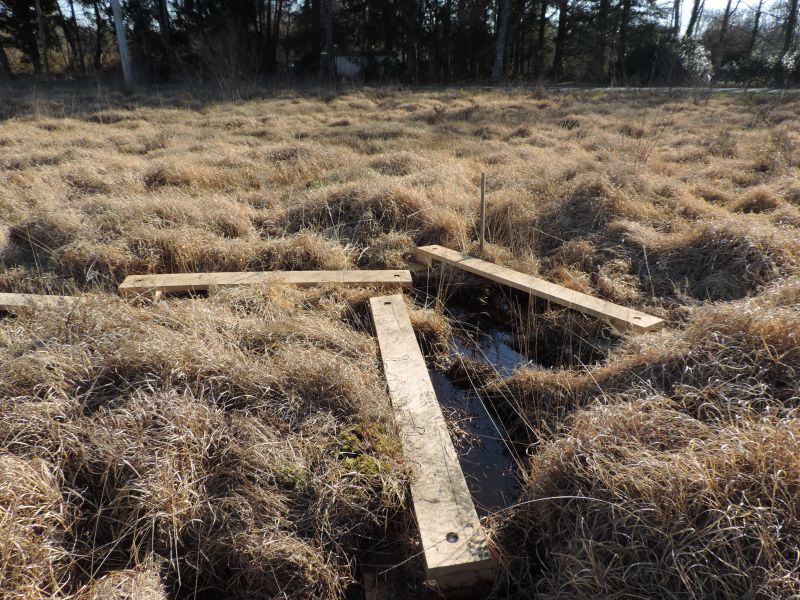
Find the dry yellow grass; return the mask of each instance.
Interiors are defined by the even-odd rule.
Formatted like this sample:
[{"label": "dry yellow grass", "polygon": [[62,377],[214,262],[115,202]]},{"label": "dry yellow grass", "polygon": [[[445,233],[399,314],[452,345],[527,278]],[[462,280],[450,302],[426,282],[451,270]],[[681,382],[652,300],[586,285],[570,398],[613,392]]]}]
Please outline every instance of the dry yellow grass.
[{"label": "dry yellow grass", "polygon": [[[2,586],[13,597],[337,597],[357,575],[357,561],[376,545],[412,544],[405,494],[408,476],[392,426],[366,302],[371,290],[237,290],[211,293],[207,301],[175,298],[156,304],[125,304],[114,296],[117,282],[133,273],[262,269],[400,268],[410,263],[415,243],[474,248],[479,173],[489,174],[488,258],[666,318],[667,331],[619,340],[597,321],[537,303],[522,304],[514,323],[517,344],[542,365],[505,377],[468,365],[512,433],[533,457],[525,472],[521,505],[488,519],[499,558],[498,595],[783,597],[800,592],[798,405],[800,398],[800,242],[800,104],[781,97],[720,96],[698,104],[690,97],[479,92],[413,92],[370,90],[327,96],[284,93],[230,102],[193,90],[134,93],[23,90],[0,97],[0,291],[87,294],[87,301],[73,312],[55,308],[0,320],[0,486]],[[453,326],[434,302],[411,315],[427,354],[442,359]],[[405,565],[411,582],[419,578],[413,562]]]}]

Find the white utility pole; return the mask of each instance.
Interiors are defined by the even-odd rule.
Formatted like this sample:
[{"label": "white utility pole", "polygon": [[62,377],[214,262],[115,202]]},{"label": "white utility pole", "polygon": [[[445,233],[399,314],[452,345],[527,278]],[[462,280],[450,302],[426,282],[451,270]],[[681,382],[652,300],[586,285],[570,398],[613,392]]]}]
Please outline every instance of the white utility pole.
[{"label": "white utility pole", "polygon": [[116,33],[118,41],[119,52],[125,84],[128,86],[132,85],[132,74],[127,47],[125,31],[119,0],[111,0],[112,8],[114,17]]}]

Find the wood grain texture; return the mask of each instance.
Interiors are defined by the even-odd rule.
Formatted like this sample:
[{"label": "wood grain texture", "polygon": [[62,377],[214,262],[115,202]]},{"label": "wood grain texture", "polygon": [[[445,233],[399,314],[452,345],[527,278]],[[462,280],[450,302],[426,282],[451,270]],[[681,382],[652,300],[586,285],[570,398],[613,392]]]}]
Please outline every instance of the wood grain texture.
[{"label": "wood grain texture", "polygon": [[306,287],[324,284],[357,285],[381,285],[393,287],[410,287],[412,282],[409,270],[333,270],[331,271],[266,271],[137,275],[128,276],[119,287],[120,296],[131,296],[141,294],[201,291],[214,287],[246,285],[263,285],[286,284]]},{"label": "wood grain texture", "polygon": [[370,300],[372,314],[391,400],[406,459],[414,466],[411,494],[420,534],[428,578],[434,580],[442,590],[468,590],[492,579],[492,561],[483,529],[480,523],[444,418],[411,324],[403,295],[375,297]]},{"label": "wood grain texture", "polygon": [[619,330],[640,333],[656,330],[662,327],[664,323],[660,318],[551,283],[545,280],[504,267],[449,249],[435,245],[418,247],[416,254],[417,261],[428,264],[435,260],[455,267],[490,280],[528,293],[532,295],[581,312],[608,322]]},{"label": "wood grain texture", "polygon": [[51,307],[60,306],[73,307],[81,298],[77,296],[44,295],[32,294],[6,293],[0,293],[0,310],[8,312],[14,312],[22,308],[28,307],[45,306]]}]

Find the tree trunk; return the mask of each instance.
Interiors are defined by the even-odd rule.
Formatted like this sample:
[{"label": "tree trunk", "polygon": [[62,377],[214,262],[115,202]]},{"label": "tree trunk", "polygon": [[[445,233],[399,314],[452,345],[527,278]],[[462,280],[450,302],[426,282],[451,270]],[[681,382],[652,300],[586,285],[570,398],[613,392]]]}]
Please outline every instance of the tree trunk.
[{"label": "tree trunk", "polygon": [[405,49],[406,53],[406,74],[416,83],[418,83],[418,24],[419,0],[407,0],[407,24]]},{"label": "tree trunk", "polygon": [[[60,25],[63,36],[56,35],[57,49],[61,54],[65,64],[73,74],[77,71],[76,63],[77,57],[77,52],[73,35],[73,31],[63,13],[61,5],[58,1],[55,8],[58,12],[58,18],[54,21]],[[66,53],[62,42],[62,36],[66,43]]]},{"label": "tree trunk", "polygon": [[437,4],[437,8],[434,9],[432,13],[433,19],[432,27],[433,37],[433,46],[432,50],[433,56],[432,67],[430,71],[434,76],[438,75],[440,84],[442,80],[442,70],[441,72],[442,57],[441,34],[440,35],[441,25],[441,15]]},{"label": "tree trunk", "polygon": [[41,0],[35,0],[35,6],[37,19],[38,33],[39,47],[44,73],[49,76],[50,72],[49,67],[48,48],[45,27],[45,20],[41,4]]},{"label": "tree trunk", "polygon": [[100,72],[102,65],[102,44],[103,32],[105,23],[102,19],[97,0],[94,0],[93,5],[96,28],[96,35],[94,55],[94,66],[95,72]]},{"label": "tree trunk", "polygon": [[323,0],[325,9],[325,49],[326,55],[325,68],[327,76],[333,81],[336,76],[335,58],[334,51],[333,24],[334,0]]},{"label": "tree trunk", "polygon": [[747,56],[751,58],[757,40],[759,28],[760,21],[762,13],[763,4],[763,0],[759,0],[758,6],[754,15],[753,25],[751,30],[751,34],[749,39],[747,52]]},{"label": "tree trunk", "polygon": [[629,25],[631,8],[631,0],[622,0],[622,8],[617,46],[616,75],[617,81],[619,85],[625,85],[625,60],[627,52],[627,34]]},{"label": "tree trunk", "polygon": [[519,32],[518,51],[516,57],[516,74],[524,76],[526,73],[525,62],[528,56],[526,50],[526,44],[527,42],[526,35],[530,23],[526,23],[525,17],[526,13],[526,9],[524,0],[520,0],[519,6],[520,22]]},{"label": "tree trunk", "polygon": [[280,25],[283,9],[283,0],[278,0],[274,21],[274,31],[271,35],[272,42],[270,60],[269,66],[271,71],[275,71],[277,67],[278,44],[280,31]]},{"label": "tree trunk", "polygon": [[443,77],[444,81],[441,83],[449,83],[451,79],[452,59],[453,49],[452,26],[452,0],[445,0],[442,29],[442,33],[444,40],[444,45],[442,61]]},{"label": "tree trunk", "polygon": [[175,75],[178,71],[178,63],[177,56],[171,41],[170,23],[167,0],[159,0],[159,8],[158,13],[159,29],[167,60],[168,70],[170,75]]},{"label": "tree trunk", "polygon": [[78,59],[78,66],[82,75],[86,75],[86,65],[83,44],[81,37],[81,32],[77,22],[74,4],[74,0],[69,0],[70,14],[70,25],[72,29],[72,35],[74,39],[75,49]]},{"label": "tree trunk", "polygon": [[608,41],[608,20],[610,5],[609,0],[600,0],[598,16],[598,36],[599,34],[598,44],[596,68],[597,77],[601,82],[605,83],[607,74],[606,69]]},{"label": "tree trunk", "polygon": [[64,53],[60,38],[57,37],[59,44],[58,44],[63,56],[65,56],[65,63],[68,67],[69,71],[74,74],[78,72],[78,50],[77,50],[75,30],[72,26],[72,22],[65,17],[60,3],[56,4],[59,17],[58,22],[60,23],[63,36],[66,42],[67,48],[66,56]]},{"label": "tree trunk", "polygon": [[312,37],[311,44],[311,61],[318,73],[320,67],[321,51],[321,34],[322,16],[321,18],[322,9],[321,4],[327,0],[311,0],[312,15],[311,16],[311,33]]},{"label": "tree trunk", "polygon": [[261,31],[260,42],[262,50],[266,56],[267,70],[271,71],[272,58],[273,54],[272,31],[272,23],[273,19],[272,10],[272,0],[267,0],[266,9],[264,11],[264,4],[263,0],[259,0],[261,15],[259,19]]},{"label": "tree trunk", "polygon": [[546,12],[547,10],[547,0],[540,0],[540,12],[538,22],[538,31],[536,47],[536,63],[535,67],[537,79],[542,79],[544,74],[544,56],[545,38],[547,22]]},{"label": "tree trunk", "polygon": [[681,24],[681,10],[682,0],[674,0],[672,14],[672,36],[677,39],[679,36]]},{"label": "tree trunk", "polygon": [[415,82],[420,83],[420,58],[423,54],[422,50],[423,48],[424,19],[425,11],[425,0],[415,0],[415,16],[414,29],[415,33],[414,40],[414,52],[415,60],[414,64],[415,70]]},{"label": "tree trunk", "polygon": [[469,72],[470,64],[470,57],[466,41],[467,0],[457,0],[456,9],[456,27],[453,54],[455,67],[454,70],[459,74]]},{"label": "tree trunk", "polygon": [[789,5],[789,9],[784,36],[783,46],[782,47],[782,56],[788,53],[793,46],[798,9],[798,0],[790,0]]},{"label": "tree trunk", "polygon": [[[290,10],[287,10],[286,22],[284,38],[288,39],[291,31],[292,21],[292,14]],[[284,45],[284,51],[285,61],[288,69],[290,62],[290,48],[288,43]]]},{"label": "tree trunk", "polygon": [[556,82],[561,78],[563,66],[564,54],[564,49],[566,38],[568,11],[569,5],[567,0],[559,0],[559,14],[555,44],[553,66],[553,78]]},{"label": "tree trunk", "polygon": [[692,11],[691,9],[690,17],[685,35],[685,39],[691,39],[693,35],[702,10],[703,0],[693,0]]},{"label": "tree trunk", "polygon": [[10,65],[5,49],[0,41],[0,79],[9,80],[13,78],[13,74]]},{"label": "tree trunk", "polygon": [[732,0],[727,0],[727,2],[720,27],[718,39],[718,49],[714,63],[714,73],[718,78],[725,52],[725,45],[730,21]]},{"label": "tree trunk", "polygon": [[504,60],[506,49],[511,8],[511,4],[510,0],[501,0],[500,7],[500,14],[498,31],[495,49],[495,55],[492,73],[492,81],[497,82],[502,78],[504,70]]}]

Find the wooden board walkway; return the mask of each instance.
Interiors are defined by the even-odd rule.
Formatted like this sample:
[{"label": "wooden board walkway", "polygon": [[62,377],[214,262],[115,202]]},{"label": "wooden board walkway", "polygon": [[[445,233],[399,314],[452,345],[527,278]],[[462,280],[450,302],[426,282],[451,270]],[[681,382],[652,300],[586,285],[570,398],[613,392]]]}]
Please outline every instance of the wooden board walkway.
[{"label": "wooden board walkway", "polygon": [[0,311],[11,312],[15,312],[22,308],[28,307],[43,306],[52,307],[65,306],[71,308],[81,299],[77,296],[45,295],[13,293],[0,293]]},{"label": "wooden board walkway", "polygon": [[490,280],[516,289],[603,320],[620,330],[640,333],[660,329],[664,323],[662,319],[591,296],[556,284],[437,245],[432,245],[417,248],[416,257],[419,262],[429,265],[435,260],[483,277]]},{"label": "wooden board walkway", "polygon": [[473,590],[477,596],[480,586],[492,580],[492,560],[486,542],[485,534],[479,520],[423,357],[415,336],[403,296],[393,295],[371,298],[370,305],[388,387],[405,457],[413,465],[415,472],[411,487],[411,496],[420,534],[428,579],[434,580],[443,591]]},{"label": "wooden board walkway", "polygon": [[203,291],[213,287],[220,287],[259,284],[263,285],[278,284],[286,284],[307,287],[330,283],[344,285],[380,285],[392,287],[410,287],[413,282],[409,270],[331,270],[329,271],[265,271],[138,275],[127,276],[119,287],[120,296],[132,296],[140,294]]}]

